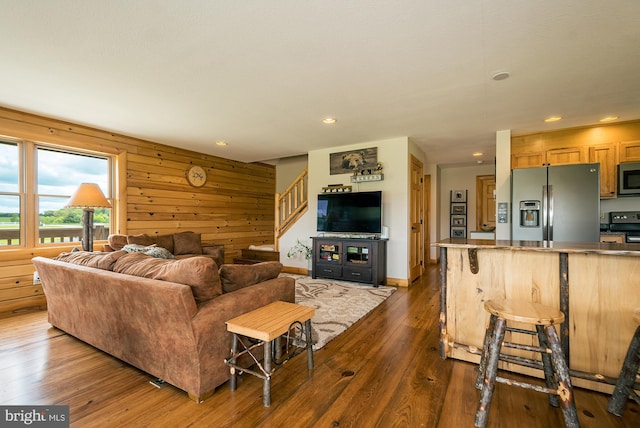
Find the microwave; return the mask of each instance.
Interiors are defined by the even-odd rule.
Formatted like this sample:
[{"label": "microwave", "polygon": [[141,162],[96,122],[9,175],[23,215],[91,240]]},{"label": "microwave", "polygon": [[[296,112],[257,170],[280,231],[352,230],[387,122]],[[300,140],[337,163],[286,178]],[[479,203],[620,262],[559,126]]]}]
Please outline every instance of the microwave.
[{"label": "microwave", "polygon": [[629,195],[640,196],[640,162],[632,162],[628,163],[623,163],[619,164],[618,177],[618,195]]}]

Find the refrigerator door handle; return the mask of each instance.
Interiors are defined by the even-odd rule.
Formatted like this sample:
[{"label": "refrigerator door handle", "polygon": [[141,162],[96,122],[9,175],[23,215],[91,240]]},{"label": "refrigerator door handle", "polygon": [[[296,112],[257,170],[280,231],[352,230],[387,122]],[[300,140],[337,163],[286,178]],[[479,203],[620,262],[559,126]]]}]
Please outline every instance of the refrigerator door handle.
[{"label": "refrigerator door handle", "polygon": [[548,185],[548,223],[548,231],[549,241],[553,241],[554,237],[553,238],[554,214],[554,206],[553,187],[552,185]]},{"label": "refrigerator door handle", "polygon": [[544,241],[549,240],[548,231],[548,186],[544,184],[542,191],[543,191],[542,200],[542,237]]}]

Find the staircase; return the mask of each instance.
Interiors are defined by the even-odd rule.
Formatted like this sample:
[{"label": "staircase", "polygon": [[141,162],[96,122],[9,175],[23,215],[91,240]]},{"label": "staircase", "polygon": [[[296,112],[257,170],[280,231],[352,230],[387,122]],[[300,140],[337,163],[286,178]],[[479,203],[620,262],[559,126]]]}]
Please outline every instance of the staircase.
[{"label": "staircase", "polygon": [[279,238],[306,212],[308,205],[308,168],[305,168],[286,190],[281,194],[276,192],[275,199],[275,234],[274,239],[275,251],[278,251]]}]

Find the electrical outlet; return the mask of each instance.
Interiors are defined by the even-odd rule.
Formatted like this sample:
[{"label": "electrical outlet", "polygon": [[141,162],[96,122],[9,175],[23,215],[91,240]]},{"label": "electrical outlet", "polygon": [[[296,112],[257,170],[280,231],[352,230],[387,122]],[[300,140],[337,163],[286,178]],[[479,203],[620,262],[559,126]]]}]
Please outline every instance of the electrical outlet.
[{"label": "electrical outlet", "polygon": [[36,270],[33,274],[33,285],[36,285],[41,284],[41,280],[37,271]]}]

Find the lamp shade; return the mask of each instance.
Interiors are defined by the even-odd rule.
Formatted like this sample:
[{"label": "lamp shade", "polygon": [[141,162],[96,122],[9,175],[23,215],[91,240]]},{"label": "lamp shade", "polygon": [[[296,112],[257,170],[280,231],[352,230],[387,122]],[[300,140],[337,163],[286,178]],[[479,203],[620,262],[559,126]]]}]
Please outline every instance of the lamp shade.
[{"label": "lamp shade", "polygon": [[65,207],[70,208],[90,208],[101,207],[110,208],[111,206],[98,185],[94,183],[82,183],[68,201]]}]

